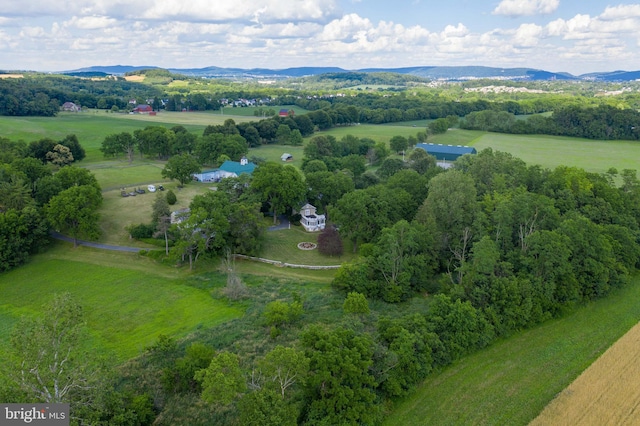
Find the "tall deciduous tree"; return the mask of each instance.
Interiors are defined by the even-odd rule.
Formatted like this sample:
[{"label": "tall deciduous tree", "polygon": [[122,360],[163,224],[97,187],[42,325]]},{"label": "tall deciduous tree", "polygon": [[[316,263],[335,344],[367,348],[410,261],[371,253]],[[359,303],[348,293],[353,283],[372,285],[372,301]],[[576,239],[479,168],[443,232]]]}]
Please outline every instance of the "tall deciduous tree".
[{"label": "tall deciduous tree", "polygon": [[127,132],[122,132],[120,133],[107,135],[103,141],[100,149],[103,153],[105,157],[116,157],[121,154],[125,154],[127,157],[130,164],[133,160],[133,156],[135,149],[135,141],[132,135]]},{"label": "tall deciduous tree", "polygon": [[476,189],[472,177],[458,170],[451,170],[435,176],[429,182],[429,193],[424,203],[416,215],[416,220],[429,226],[433,226],[438,235],[443,254],[449,252],[454,256],[452,260],[459,273],[458,280],[461,280],[462,267],[468,256],[472,241],[474,221],[478,210],[478,204],[476,198]]},{"label": "tall deciduous tree", "polygon": [[202,392],[201,396],[204,401],[224,406],[229,405],[233,402],[237,395],[245,391],[246,385],[242,371],[239,364],[239,359],[237,355],[226,351],[223,351],[214,356],[209,366],[205,369],[196,372],[195,379],[201,383],[202,388]]},{"label": "tall deciduous tree", "polygon": [[292,389],[297,386],[300,387],[304,386],[308,374],[309,366],[309,360],[304,353],[294,348],[285,347],[278,345],[266,355],[264,359],[260,361],[259,367],[265,380],[264,387],[273,389],[280,395],[283,400],[287,398],[288,394],[292,393]]},{"label": "tall deciduous tree", "polygon": [[11,350],[13,365],[13,379],[20,388],[33,402],[56,403],[70,403],[74,410],[74,403],[84,403],[97,385],[98,370],[95,364],[91,365],[91,356],[82,351],[82,343],[85,336],[82,308],[67,294],[56,295],[46,308],[43,316],[36,319],[25,319],[18,323],[12,334],[11,341]]},{"label": "tall deciduous tree", "polygon": [[379,197],[373,197],[374,191],[360,190],[357,190],[347,193],[337,201],[334,207],[329,209],[332,219],[340,228],[340,233],[351,240],[353,244],[353,249],[355,253],[359,242],[369,242],[376,238],[382,228],[388,224],[389,220],[388,216],[390,209],[386,200]]},{"label": "tall deciduous tree", "polygon": [[253,175],[251,187],[262,195],[263,200],[270,203],[274,218],[274,224],[277,223],[277,215],[287,212],[287,208],[292,207],[303,200],[306,190],[302,175],[292,166],[287,165],[283,166],[274,162],[267,162],[256,169]]},{"label": "tall deciduous tree", "polygon": [[342,328],[326,331],[317,326],[313,326],[302,334],[302,342],[306,350],[306,354],[310,361],[310,373],[307,382],[309,401],[306,411],[306,419],[311,425],[322,421],[326,424],[374,424],[377,414],[374,389],[376,384],[369,370],[373,363],[373,342],[370,336],[366,334],[357,335],[354,331]]},{"label": "tall deciduous tree", "polygon": [[187,183],[192,180],[192,175],[201,171],[200,165],[196,159],[187,153],[173,156],[169,159],[161,173],[164,178],[176,179],[180,182],[180,186],[183,186]]},{"label": "tall deciduous tree", "polygon": [[61,192],[50,200],[46,207],[47,216],[50,222],[58,231],[70,233],[74,240],[74,247],[76,247],[78,238],[82,236],[90,238],[98,237],[99,231],[98,221],[99,219],[98,209],[102,202],[102,195],[96,187],[89,185],[81,185],[69,188]]}]

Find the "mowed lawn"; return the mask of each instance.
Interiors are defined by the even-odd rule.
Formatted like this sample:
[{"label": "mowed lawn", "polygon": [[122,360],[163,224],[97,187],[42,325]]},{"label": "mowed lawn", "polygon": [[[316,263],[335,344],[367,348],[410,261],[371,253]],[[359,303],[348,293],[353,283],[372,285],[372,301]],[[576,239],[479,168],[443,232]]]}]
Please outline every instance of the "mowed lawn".
[{"label": "mowed lawn", "polygon": [[551,169],[561,165],[579,167],[591,172],[604,173],[614,166],[619,172],[625,169],[638,169],[638,160],[640,156],[640,142],[628,141],[603,141],[575,138],[540,135],[513,135],[493,133],[487,133],[472,141],[472,145],[479,151],[490,146],[494,150],[508,152],[521,159],[530,165],[538,164]]},{"label": "mowed lawn", "polygon": [[385,425],[526,425],[539,414],[548,403],[577,377],[607,349],[640,320],[640,277],[636,276],[632,284],[602,300],[597,301],[577,310],[563,318],[549,321],[537,327],[499,341],[484,350],[477,352],[430,376],[420,385],[414,393],[399,403],[387,418]]},{"label": "mowed lawn", "polygon": [[298,243],[305,242],[317,243],[318,233],[306,232],[302,226],[292,226],[291,229],[287,229],[274,231],[267,231],[265,237],[265,243],[262,252],[262,256],[270,259],[292,264],[309,265],[339,265],[344,262],[352,260],[355,256],[352,252],[352,246],[350,242],[343,240],[344,248],[344,253],[340,257],[328,256],[320,254],[317,249],[309,250],[302,250],[298,248]]},{"label": "mowed lawn", "polygon": [[27,264],[0,276],[0,349],[0,353],[5,350],[12,329],[21,316],[33,317],[40,314],[42,307],[57,293],[69,292],[84,309],[88,328],[92,339],[88,346],[97,347],[99,351],[117,361],[123,361],[137,355],[156,340],[160,334],[181,338],[198,328],[211,327],[243,315],[243,309],[213,298],[209,292],[189,285],[190,281],[199,279],[155,264],[148,259],[132,254],[123,254],[82,248],[74,249],[66,244],[59,244],[45,254],[36,256]]}]

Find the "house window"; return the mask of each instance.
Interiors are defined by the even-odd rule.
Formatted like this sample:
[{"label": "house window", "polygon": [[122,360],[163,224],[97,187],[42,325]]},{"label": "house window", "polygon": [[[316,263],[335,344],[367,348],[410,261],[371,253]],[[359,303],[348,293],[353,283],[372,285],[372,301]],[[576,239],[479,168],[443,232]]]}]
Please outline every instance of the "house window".
[{"label": "house window", "polygon": [[310,209],[305,209],[305,216],[309,216],[310,214]]}]

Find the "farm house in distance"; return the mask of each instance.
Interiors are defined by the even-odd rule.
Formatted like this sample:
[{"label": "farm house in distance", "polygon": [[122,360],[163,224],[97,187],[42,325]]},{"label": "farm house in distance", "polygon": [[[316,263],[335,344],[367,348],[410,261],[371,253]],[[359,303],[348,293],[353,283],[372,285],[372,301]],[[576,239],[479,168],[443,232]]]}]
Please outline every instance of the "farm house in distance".
[{"label": "farm house in distance", "polygon": [[230,161],[225,161],[219,168],[205,171],[193,175],[193,179],[200,182],[219,182],[221,179],[229,177],[237,177],[242,173],[252,174],[256,166],[254,163],[250,162],[244,156],[240,162]]},{"label": "farm house in distance", "polygon": [[420,143],[415,146],[424,150],[429,154],[435,157],[439,166],[443,168],[449,168],[456,159],[461,156],[467,154],[476,154],[477,152],[475,148],[467,146],[456,145],[458,146],[427,143]]}]

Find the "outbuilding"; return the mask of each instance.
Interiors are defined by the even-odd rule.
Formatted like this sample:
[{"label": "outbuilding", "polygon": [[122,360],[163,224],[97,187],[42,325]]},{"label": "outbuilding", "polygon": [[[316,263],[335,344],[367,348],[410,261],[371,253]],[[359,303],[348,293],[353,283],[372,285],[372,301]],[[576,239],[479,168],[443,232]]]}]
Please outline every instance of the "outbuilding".
[{"label": "outbuilding", "polygon": [[438,163],[442,167],[447,168],[459,157],[466,154],[477,154],[477,150],[473,147],[458,145],[448,145],[428,143],[420,143],[415,146],[424,150],[429,154],[435,157]]},{"label": "outbuilding", "polygon": [[193,175],[194,180],[201,182],[218,182],[222,179],[229,177],[237,177],[242,174],[252,174],[255,169],[256,165],[243,157],[240,162],[230,161],[226,161],[218,168],[204,171]]}]

